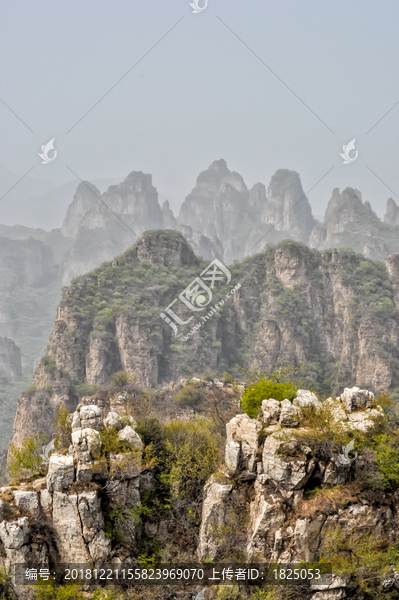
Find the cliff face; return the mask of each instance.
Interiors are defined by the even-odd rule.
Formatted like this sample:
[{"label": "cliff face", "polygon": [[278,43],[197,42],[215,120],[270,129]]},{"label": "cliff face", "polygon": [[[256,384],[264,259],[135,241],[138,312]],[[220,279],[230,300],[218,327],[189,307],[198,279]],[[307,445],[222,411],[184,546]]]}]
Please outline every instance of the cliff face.
[{"label": "cliff face", "polygon": [[[43,430],[43,418],[47,428],[55,415],[50,413],[63,402],[73,406],[77,401],[74,390],[77,384],[108,384],[112,374],[121,369],[136,377],[139,384],[148,387],[209,371],[234,371],[237,365],[272,370],[279,359],[291,364],[307,364],[310,378],[328,390],[350,383],[369,386],[376,391],[398,383],[398,310],[395,304],[397,280],[392,274],[393,256],[389,262],[389,269],[353,253],[319,252],[294,242],[286,242],[231,267],[231,282],[227,285],[225,276],[215,283],[212,300],[204,310],[193,311],[178,297],[207,267],[208,263],[198,259],[180,233],[171,231],[146,232],[132,249],[114,261],[77,280],[65,293],[60,305],[47,352],[57,365],[51,371],[41,364],[34,377],[37,394],[20,396],[14,426],[14,440],[20,440],[29,433]],[[179,323],[176,336],[161,316],[175,299],[173,309],[181,321],[190,321],[185,325]]]},{"label": "cliff face", "polygon": [[7,382],[14,382],[20,379],[22,375],[21,354],[19,349],[11,339],[7,338],[0,338],[0,382],[3,378]]}]

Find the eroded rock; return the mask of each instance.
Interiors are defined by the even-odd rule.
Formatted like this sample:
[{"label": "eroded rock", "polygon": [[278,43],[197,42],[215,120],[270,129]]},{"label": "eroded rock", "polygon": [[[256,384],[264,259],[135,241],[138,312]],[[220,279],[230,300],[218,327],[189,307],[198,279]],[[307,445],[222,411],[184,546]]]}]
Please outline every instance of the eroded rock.
[{"label": "eroded rock", "polygon": [[226,464],[227,468],[231,471],[235,471],[239,468],[244,470],[253,471],[255,462],[255,457],[258,446],[258,434],[261,428],[261,423],[249,417],[245,414],[240,414],[235,417],[226,425],[227,437],[225,456]]},{"label": "eroded rock", "polygon": [[48,491],[52,492],[55,491],[61,492],[70,487],[70,486],[74,480],[75,474],[75,469],[73,459],[73,457],[69,455],[65,455],[51,454],[49,461],[49,470],[46,478]]}]

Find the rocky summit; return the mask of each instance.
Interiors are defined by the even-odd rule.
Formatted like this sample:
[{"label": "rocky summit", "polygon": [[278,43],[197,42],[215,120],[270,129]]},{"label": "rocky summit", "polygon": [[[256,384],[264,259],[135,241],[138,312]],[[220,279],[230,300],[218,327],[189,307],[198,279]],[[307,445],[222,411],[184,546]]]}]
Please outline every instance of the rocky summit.
[{"label": "rocky summit", "polygon": [[[357,584],[347,564],[342,540],[347,538],[365,562],[363,568],[376,579],[381,575],[377,558],[389,544],[393,549],[399,538],[397,518],[399,499],[398,492],[383,492],[374,486],[373,458],[367,450],[385,426],[387,414],[370,390],[351,387],[323,402],[311,391],[299,388],[293,400],[264,399],[256,419],[239,410],[226,424],[223,459],[205,465],[211,451],[209,430],[186,411],[163,429],[157,420],[131,390],[104,393],[82,398],[74,412],[68,415],[56,437],[57,449],[50,457],[46,476],[38,476],[0,488],[0,564],[9,570],[21,562],[27,570],[38,565],[51,571],[60,563],[115,564],[131,567],[143,566],[144,549],[151,549],[165,562],[186,563],[220,561],[226,563],[307,563],[335,561],[342,568],[329,579],[291,588],[296,598],[307,600],[337,600],[350,597]],[[235,395],[233,385],[196,379],[178,386],[180,394],[190,388],[209,400],[217,394]],[[188,478],[191,486],[184,488],[186,473],[176,470],[179,461],[185,461],[180,444],[186,439],[185,453],[189,452],[188,431],[203,441],[191,450],[200,460]],[[398,572],[386,569],[378,581],[379,589],[395,595]],[[12,583],[13,598],[28,600],[36,598],[33,586]],[[337,446],[344,440],[352,440],[352,446],[361,449],[354,457]],[[371,533],[373,542],[374,563],[365,552]],[[137,598],[126,589],[120,595],[103,598]],[[206,598],[219,598],[215,588],[207,588]],[[172,450],[178,450],[172,465],[165,459]],[[248,590],[241,589],[234,598],[247,598]],[[190,591],[182,589],[180,596],[188,600]],[[294,596],[275,595],[280,599]],[[147,588],[146,597],[153,597]]]}]

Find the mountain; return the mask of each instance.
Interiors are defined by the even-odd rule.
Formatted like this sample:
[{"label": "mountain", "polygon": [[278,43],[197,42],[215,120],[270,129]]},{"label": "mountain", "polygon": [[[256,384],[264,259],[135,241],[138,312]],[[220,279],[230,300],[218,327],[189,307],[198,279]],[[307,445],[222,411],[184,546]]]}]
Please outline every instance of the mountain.
[{"label": "mountain", "polygon": [[[0,197],[8,191],[11,187],[17,183],[15,187],[2,201],[0,211],[0,222],[6,225],[17,225],[48,230],[60,228],[71,200],[80,180],[75,179],[57,187],[45,180],[35,178],[28,175],[18,183],[22,176],[13,173],[0,164]],[[103,192],[111,185],[119,183],[120,179],[98,179],[91,182]]]},{"label": "mountain", "polygon": [[[131,172],[121,184],[109,187],[102,195],[99,190],[87,182],[80,183],[75,193],[73,201],[68,209],[61,231],[64,236],[73,239],[71,250],[65,255],[61,266],[62,280],[66,285],[75,277],[90,271],[105,261],[110,260],[128,249],[145,230],[179,227],[167,201],[160,207],[157,190],[152,183],[152,176],[141,172]],[[208,239],[205,235],[187,227],[186,232],[195,250],[211,259],[213,250],[219,256],[223,257],[223,249],[216,238]]]},{"label": "mountain", "polygon": [[346,247],[362,253],[366,256],[376,260],[384,260],[389,254],[399,252],[399,227],[396,222],[395,211],[396,204],[391,198],[387,202],[387,213],[383,223],[372,210],[368,202],[363,203],[360,191],[347,187],[341,194],[337,187],[333,192],[327,207],[323,224],[317,224],[310,235],[309,246],[320,249]]},{"label": "mountain", "polygon": [[[42,432],[44,427],[51,428],[56,409],[63,403],[72,407],[77,404],[76,386],[108,385],[114,372],[122,369],[137,379],[137,383],[148,388],[204,372],[236,372],[237,365],[271,371],[280,359],[291,364],[307,364],[312,382],[328,392],[349,384],[365,385],[377,391],[399,385],[398,324],[398,255],[391,256],[387,262],[389,268],[352,252],[319,252],[294,241],[284,242],[230,267],[231,281],[227,286],[228,272],[216,270],[212,301],[207,304],[209,291],[188,293],[190,283],[201,285],[213,277],[199,281],[209,261],[199,260],[179,231],[153,231],[144,233],[135,245],[124,254],[76,280],[63,294],[47,351],[47,364],[55,364],[50,370],[42,363],[36,371],[33,382],[38,391],[20,396],[14,424],[14,441],[20,441],[27,432]],[[178,325],[176,338],[165,317],[167,308],[173,302],[173,312],[183,322],[190,320],[187,325]]]}]

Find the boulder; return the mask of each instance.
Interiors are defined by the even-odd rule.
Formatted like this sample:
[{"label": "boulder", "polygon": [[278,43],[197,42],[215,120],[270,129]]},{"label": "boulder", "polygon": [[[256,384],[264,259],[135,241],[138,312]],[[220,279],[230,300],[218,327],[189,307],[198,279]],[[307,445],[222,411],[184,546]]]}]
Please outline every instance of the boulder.
[{"label": "boulder", "polygon": [[300,408],[309,408],[314,407],[317,411],[323,404],[320,402],[315,394],[308,390],[298,389],[297,393],[297,397],[293,401],[294,405]]},{"label": "boulder", "polygon": [[80,429],[85,429],[89,428],[97,431],[101,431],[104,426],[102,418],[102,412],[100,407],[96,405],[84,405],[80,406],[80,410],[75,411],[72,422],[72,431],[74,432]]},{"label": "boulder", "polygon": [[0,521],[2,521],[4,519],[5,505],[3,501],[1,499],[0,502]]},{"label": "boulder", "polygon": [[235,417],[226,425],[227,437],[225,456],[226,466],[231,471],[237,470],[238,468],[250,471],[254,471],[255,457],[258,446],[258,434],[262,426],[261,423],[249,417],[245,414],[240,414]]},{"label": "boulder", "polygon": [[28,517],[23,517],[13,522],[8,522],[4,521],[0,523],[0,538],[6,549],[19,549],[28,542],[29,536],[29,522]]},{"label": "boulder", "polygon": [[123,440],[134,446],[138,450],[142,451],[143,447],[143,443],[139,435],[133,430],[131,426],[128,425],[123,428],[118,434],[119,439]]},{"label": "boulder", "polygon": [[347,412],[349,413],[355,410],[363,408],[371,408],[374,401],[374,394],[371,392],[366,390],[362,390],[357,387],[351,388],[345,388],[343,393],[341,395],[341,400]]},{"label": "boulder", "polygon": [[130,479],[136,477],[140,474],[140,456],[137,451],[128,452],[119,454],[110,454],[109,465],[109,474],[112,479]]},{"label": "boulder", "polygon": [[72,456],[68,455],[51,454],[49,461],[49,469],[46,480],[47,482],[47,489],[51,492],[56,491],[60,492],[70,487],[75,477],[75,470]]},{"label": "boulder", "polygon": [[77,430],[72,433],[72,441],[75,451],[84,452],[89,452],[93,459],[97,455],[100,449],[101,445],[100,437],[98,431],[91,428],[85,428]]},{"label": "boulder", "polygon": [[286,399],[281,402],[280,416],[279,421],[280,425],[287,427],[296,427],[299,423],[299,411],[297,407],[292,404],[289,400]]},{"label": "boulder", "polygon": [[349,474],[351,462],[342,455],[334,455],[331,459],[326,468],[324,472],[323,483],[326,484],[337,485],[345,482]]},{"label": "boulder", "polygon": [[359,411],[353,412],[348,415],[350,424],[353,429],[357,429],[361,431],[366,432],[371,429],[375,426],[375,418],[383,416],[383,411],[380,406],[374,409],[369,408],[363,411]]},{"label": "boulder", "polygon": [[104,420],[104,423],[105,427],[112,427],[118,430],[122,429],[123,425],[120,422],[118,413],[114,412],[109,412],[107,416]]},{"label": "boulder", "polygon": [[312,474],[316,464],[316,460],[309,458],[310,449],[305,447],[296,440],[287,441],[282,438],[280,433],[275,433],[266,438],[264,446],[262,458],[264,475],[258,477],[269,478],[278,486],[286,490],[292,490],[299,489],[304,486]]},{"label": "boulder", "polygon": [[272,425],[278,423],[279,418],[280,414],[281,404],[280,402],[274,399],[266,399],[262,401],[263,422],[268,423]]},{"label": "boulder", "polygon": [[38,517],[40,513],[39,494],[35,491],[14,491],[14,497],[16,505],[19,508],[24,512],[28,513],[34,517]]}]

